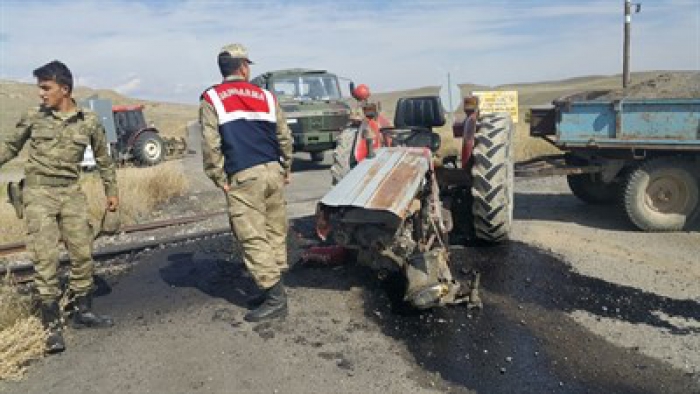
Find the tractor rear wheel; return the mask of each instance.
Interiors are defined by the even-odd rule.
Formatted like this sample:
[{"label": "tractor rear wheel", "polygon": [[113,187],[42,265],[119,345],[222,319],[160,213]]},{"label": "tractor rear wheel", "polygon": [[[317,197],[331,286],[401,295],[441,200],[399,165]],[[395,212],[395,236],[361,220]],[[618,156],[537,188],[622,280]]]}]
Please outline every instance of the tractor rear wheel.
[{"label": "tractor rear wheel", "polygon": [[483,115],[480,119],[480,126],[474,138],[473,163],[471,168],[472,184],[472,211],[474,235],[480,240],[492,243],[498,243],[508,239],[512,224],[514,192],[514,175],[512,142],[513,126],[509,114],[499,113]]},{"label": "tractor rear wheel", "polygon": [[630,220],[639,228],[646,231],[677,231],[686,229],[699,209],[699,181],[690,162],[681,159],[663,158],[657,158],[646,162],[630,172],[625,184],[624,195],[624,206]]},{"label": "tractor rear wheel", "polygon": [[335,185],[351,170],[352,166],[351,160],[354,147],[355,140],[358,132],[358,128],[345,128],[338,137],[335,148],[332,154],[333,162],[330,169],[332,178],[332,185]]},{"label": "tractor rear wheel", "polygon": [[151,131],[147,131],[140,134],[135,141],[133,147],[133,154],[135,161],[141,165],[148,166],[152,166],[158,164],[164,159],[165,153],[165,148],[163,140],[157,133]]}]

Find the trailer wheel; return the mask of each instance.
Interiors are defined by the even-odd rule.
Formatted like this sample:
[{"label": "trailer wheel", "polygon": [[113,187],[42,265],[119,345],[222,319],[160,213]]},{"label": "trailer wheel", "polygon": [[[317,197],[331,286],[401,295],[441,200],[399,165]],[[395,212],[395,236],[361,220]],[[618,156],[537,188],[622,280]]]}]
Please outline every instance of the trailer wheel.
[{"label": "trailer wheel", "polygon": [[612,183],[605,183],[595,178],[590,174],[583,174],[579,175],[567,175],[567,182],[571,191],[576,197],[585,202],[591,204],[609,204],[617,201],[618,191],[617,185]]},{"label": "trailer wheel", "polygon": [[313,162],[317,162],[318,163],[323,161],[325,156],[324,153],[324,151],[319,151],[321,152],[310,152],[310,157]]},{"label": "trailer wheel", "polygon": [[139,135],[133,145],[133,155],[135,159],[140,165],[151,166],[158,164],[163,160],[165,153],[165,149],[163,140],[157,133],[150,131],[146,131]]},{"label": "trailer wheel", "polygon": [[472,210],[474,234],[480,240],[492,243],[497,243],[507,240],[511,229],[512,222],[514,191],[512,145],[513,124],[508,114],[499,113],[485,115],[480,118],[480,126],[475,136],[475,142],[473,152],[473,163],[471,168],[472,182]]},{"label": "trailer wheel", "polygon": [[[618,184],[612,183],[604,183],[598,174],[578,174],[574,175],[567,175],[567,182],[572,194],[584,202],[589,204],[600,205],[613,203],[619,200],[620,191]],[[571,154],[567,154],[564,159],[568,165],[585,166],[590,163],[585,159]]]},{"label": "trailer wheel", "polygon": [[345,128],[338,137],[335,148],[332,154],[333,162],[330,169],[332,178],[332,185],[336,185],[351,169],[352,165],[351,161],[354,144],[358,132],[358,128]]},{"label": "trailer wheel", "polygon": [[659,158],[648,161],[631,171],[626,181],[624,193],[624,204],[628,217],[639,228],[646,231],[675,231],[684,230],[690,223],[698,207],[699,193],[698,179],[694,173],[690,163],[681,159],[665,158]]}]

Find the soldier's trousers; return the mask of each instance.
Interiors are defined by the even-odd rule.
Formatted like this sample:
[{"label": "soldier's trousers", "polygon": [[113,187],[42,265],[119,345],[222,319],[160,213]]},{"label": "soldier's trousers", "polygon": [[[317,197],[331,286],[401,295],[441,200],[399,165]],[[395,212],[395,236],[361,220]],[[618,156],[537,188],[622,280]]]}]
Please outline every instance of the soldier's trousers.
[{"label": "soldier's trousers", "polygon": [[59,261],[58,239],[64,240],[71,262],[69,290],[76,296],[85,295],[91,291],[93,284],[94,264],[92,260],[92,247],[93,237],[89,222],[87,199],[79,186],[75,185],[60,187],[36,186],[27,187],[24,191],[25,217],[28,234],[27,248],[32,254],[36,272],[34,281],[41,301],[46,302],[57,300],[60,296],[60,291],[57,273]]},{"label": "soldier's trousers", "polygon": [[282,272],[288,270],[287,259],[286,239],[288,227],[284,194],[284,171],[278,162],[270,162],[243,170],[229,176],[230,189],[227,195],[230,222],[234,236],[241,245],[244,263],[258,286],[263,289],[270,288],[280,280]]}]

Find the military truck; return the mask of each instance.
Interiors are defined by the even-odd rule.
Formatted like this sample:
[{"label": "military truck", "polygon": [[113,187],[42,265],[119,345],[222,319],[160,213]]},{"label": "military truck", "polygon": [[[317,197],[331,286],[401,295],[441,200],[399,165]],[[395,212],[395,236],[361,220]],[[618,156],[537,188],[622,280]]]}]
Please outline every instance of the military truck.
[{"label": "military truck", "polygon": [[311,160],[315,162],[324,161],[324,152],[335,148],[337,138],[348,122],[351,112],[349,105],[343,100],[339,83],[337,76],[324,70],[315,70],[298,68],[267,72],[254,78],[251,82],[256,85],[271,91],[277,98],[286,115],[287,121],[293,136],[293,151],[310,153]]}]

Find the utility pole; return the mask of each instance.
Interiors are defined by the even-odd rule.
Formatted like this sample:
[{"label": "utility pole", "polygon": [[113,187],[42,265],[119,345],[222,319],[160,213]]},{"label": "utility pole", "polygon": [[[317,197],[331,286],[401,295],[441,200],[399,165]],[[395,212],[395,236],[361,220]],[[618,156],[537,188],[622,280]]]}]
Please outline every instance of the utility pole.
[{"label": "utility pole", "polygon": [[[623,71],[623,87],[625,90],[628,86],[630,81],[630,41],[631,21],[632,5],[631,0],[624,0],[624,26]],[[633,3],[636,6],[635,13],[639,13],[641,9],[641,3]]]}]

